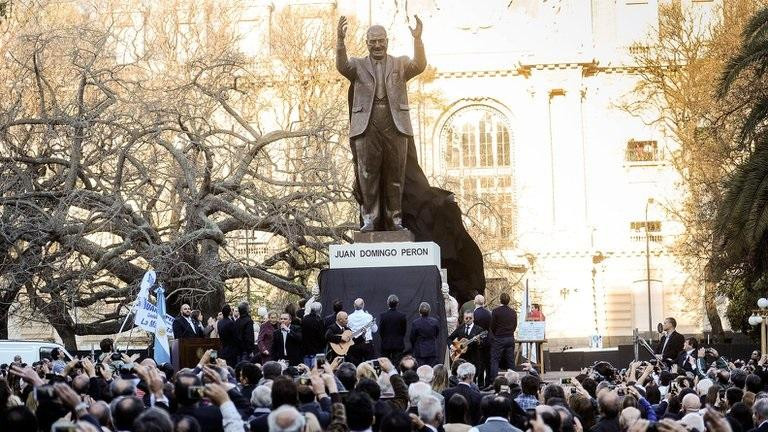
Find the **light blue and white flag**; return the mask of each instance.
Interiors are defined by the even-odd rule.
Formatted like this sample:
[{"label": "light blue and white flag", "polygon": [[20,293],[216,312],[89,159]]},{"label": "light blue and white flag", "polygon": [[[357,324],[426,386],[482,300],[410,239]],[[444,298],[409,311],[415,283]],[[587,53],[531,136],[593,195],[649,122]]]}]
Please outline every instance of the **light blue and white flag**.
[{"label": "light blue and white flag", "polygon": [[[168,328],[166,320],[159,319],[154,322],[156,322],[154,344],[154,359],[157,364],[168,363],[170,362],[170,351],[168,339]],[[159,285],[156,292],[157,306],[157,315],[162,317],[166,315],[165,312],[166,308],[164,290],[161,284]]]}]

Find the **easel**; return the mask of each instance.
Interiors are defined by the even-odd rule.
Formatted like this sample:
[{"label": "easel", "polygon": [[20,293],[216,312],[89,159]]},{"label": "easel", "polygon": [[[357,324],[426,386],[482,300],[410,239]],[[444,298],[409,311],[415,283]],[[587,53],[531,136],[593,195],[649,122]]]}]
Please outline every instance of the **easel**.
[{"label": "easel", "polygon": [[515,365],[519,364],[523,345],[525,344],[528,348],[528,352],[536,352],[536,362],[531,362],[531,364],[536,366],[540,374],[545,374],[544,363],[544,353],[543,344],[547,342],[546,338],[541,340],[515,340],[516,347],[515,352]]}]

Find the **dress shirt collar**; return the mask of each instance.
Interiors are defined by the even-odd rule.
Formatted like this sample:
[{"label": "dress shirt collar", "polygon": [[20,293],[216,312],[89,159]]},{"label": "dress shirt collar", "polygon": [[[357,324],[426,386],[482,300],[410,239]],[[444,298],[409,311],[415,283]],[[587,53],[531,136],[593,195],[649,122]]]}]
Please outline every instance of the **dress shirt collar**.
[{"label": "dress shirt collar", "polygon": [[492,417],[488,417],[485,423],[492,421],[500,421],[504,422],[509,423],[508,419],[498,416],[490,416]]}]

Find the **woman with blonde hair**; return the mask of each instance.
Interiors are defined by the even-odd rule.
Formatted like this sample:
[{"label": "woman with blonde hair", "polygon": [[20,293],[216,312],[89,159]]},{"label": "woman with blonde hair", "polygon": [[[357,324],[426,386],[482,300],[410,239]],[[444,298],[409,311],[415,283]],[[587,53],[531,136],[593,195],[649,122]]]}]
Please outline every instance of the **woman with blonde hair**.
[{"label": "woman with blonde hair", "polygon": [[448,369],[442,364],[437,364],[433,369],[434,377],[431,384],[433,390],[438,393],[442,393],[442,391],[446,389],[450,386],[449,379]]},{"label": "woman with blonde hair", "polygon": [[357,367],[356,372],[356,376],[358,383],[361,379],[366,378],[376,381],[378,377],[374,368],[372,364],[368,362],[361,362]]}]

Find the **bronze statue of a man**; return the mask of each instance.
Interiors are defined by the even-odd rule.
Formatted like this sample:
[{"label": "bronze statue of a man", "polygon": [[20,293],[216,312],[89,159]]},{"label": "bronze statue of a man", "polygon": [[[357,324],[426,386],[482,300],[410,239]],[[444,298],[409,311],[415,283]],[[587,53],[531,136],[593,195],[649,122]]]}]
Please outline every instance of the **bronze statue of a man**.
[{"label": "bronze statue of a man", "polygon": [[348,58],[344,41],[348,25],[346,16],[339,19],[336,66],[339,72],[351,81],[353,93],[351,100],[350,139],[356,162],[356,175],[359,189],[363,232],[380,229],[391,230],[402,230],[402,199],[408,143],[408,139],[413,136],[407,93],[406,82],[424,71],[426,64],[424,48],[421,38],[423,24],[417,15],[415,28],[410,28],[414,41],[414,58],[391,56],[387,54],[388,39],[385,29],[377,24],[367,30],[367,44],[369,55],[363,58]]}]

